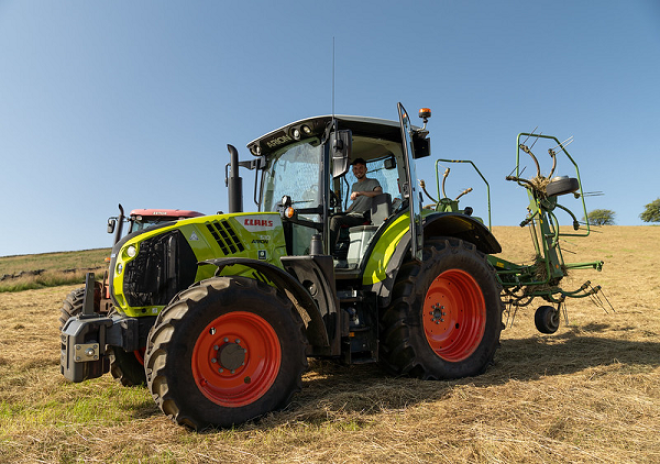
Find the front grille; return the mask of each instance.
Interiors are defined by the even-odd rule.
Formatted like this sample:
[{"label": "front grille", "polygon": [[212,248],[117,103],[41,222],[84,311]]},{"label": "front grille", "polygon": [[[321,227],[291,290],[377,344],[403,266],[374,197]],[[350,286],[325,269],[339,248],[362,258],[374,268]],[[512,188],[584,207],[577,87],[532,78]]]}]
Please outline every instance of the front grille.
[{"label": "front grille", "polygon": [[140,243],[137,257],[126,265],[124,280],[124,294],[130,307],[136,307],[165,305],[179,292],[194,283],[197,271],[197,260],[189,244],[177,229],[152,238]]},{"label": "front grille", "polygon": [[245,248],[236,233],[227,220],[223,220],[219,221],[214,221],[207,224],[207,228],[219,246],[225,256],[243,252]]}]

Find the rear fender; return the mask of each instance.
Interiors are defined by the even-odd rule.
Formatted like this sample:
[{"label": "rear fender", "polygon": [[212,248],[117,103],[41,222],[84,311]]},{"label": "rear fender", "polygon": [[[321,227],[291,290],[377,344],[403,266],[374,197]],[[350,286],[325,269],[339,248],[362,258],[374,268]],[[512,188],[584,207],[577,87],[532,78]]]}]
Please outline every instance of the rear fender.
[{"label": "rear fender", "polygon": [[[478,220],[460,213],[436,213],[425,216],[424,221],[424,240],[434,237],[455,237],[475,245],[478,250],[485,254],[493,254],[501,252],[501,246],[490,230]],[[385,279],[374,283],[370,289],[378,295],[380,307],[387,307],[390,303],[392,290],[399,270],[405,261],[410,249],[410,234],[408,230],[401,239],[388,262]]]},{"label": "rear fender", "polygon": [[437,213],[426,216],[424,223],[424,237],[427,238],[441,236],[446,236],[458,238],[464,241],[472,243],[476,246],[478,250],[485,254],[496,254],[502,251],[500,244],[487,227],[477,219],[458,212],[452,213]]}]

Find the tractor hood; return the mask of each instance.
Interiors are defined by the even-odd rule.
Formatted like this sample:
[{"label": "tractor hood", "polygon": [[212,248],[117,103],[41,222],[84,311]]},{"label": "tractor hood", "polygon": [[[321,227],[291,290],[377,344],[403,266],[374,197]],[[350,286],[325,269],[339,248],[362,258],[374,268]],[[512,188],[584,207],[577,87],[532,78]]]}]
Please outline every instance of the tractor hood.
[{"label": "tractor hood", "polygon": [[[236,213],[204,216],[164,224],[128,235],[113,247],[109,273],[111,295],[114,305],[130,317],[155,315],[180,291],[187,288],[195,282],[212,276],[214,272],[213,266],[200,266],[199,263],[215,259],[244,257],[281,266],[280,257],[286,254],[282,223],[278,213]],[[233,269],[231,273],[240,275],[242,271]]]}]

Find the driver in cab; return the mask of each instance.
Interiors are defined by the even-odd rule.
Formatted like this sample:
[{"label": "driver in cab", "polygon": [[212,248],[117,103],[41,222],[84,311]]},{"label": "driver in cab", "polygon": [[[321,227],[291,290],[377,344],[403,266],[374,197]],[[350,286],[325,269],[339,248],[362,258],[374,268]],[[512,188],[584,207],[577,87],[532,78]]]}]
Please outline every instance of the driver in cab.
[{"label": "driver in cab", "polygon": [[338,240],[340,228],[344,225],[348,227],[365,224],[364,223],[370,221],[372,198],[383,193],[382,187],[377,179],[366,178],[367,170],[366,161],[362,158],[356,158],[352,163],[352,171],[357,180],[352,186],[350,198],[353,202],[346,211],[346,214],[339,214],[332,217],[330,224],[330,242],[333,252]]}]

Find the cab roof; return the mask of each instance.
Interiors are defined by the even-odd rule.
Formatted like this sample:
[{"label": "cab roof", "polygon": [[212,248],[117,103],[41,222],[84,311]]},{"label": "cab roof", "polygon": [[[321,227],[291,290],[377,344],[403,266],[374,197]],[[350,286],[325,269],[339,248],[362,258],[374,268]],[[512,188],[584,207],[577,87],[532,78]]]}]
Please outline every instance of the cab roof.
[{"label": "cab roof", "polygon": [[[301,138],[314,137],[321,137],[326,129],[333,119],[333,115],[322,115],[308,118],[293,122],[259,137],[246,145],[254,156],[267,155],[282,146]],[[335,115],[334,118],[337,122],[338,130],[350,129],[354,135],[386,139],[397,142],[401,142],[401,135],[399,122],[390,120],[362,116],[340,115]]]}]

